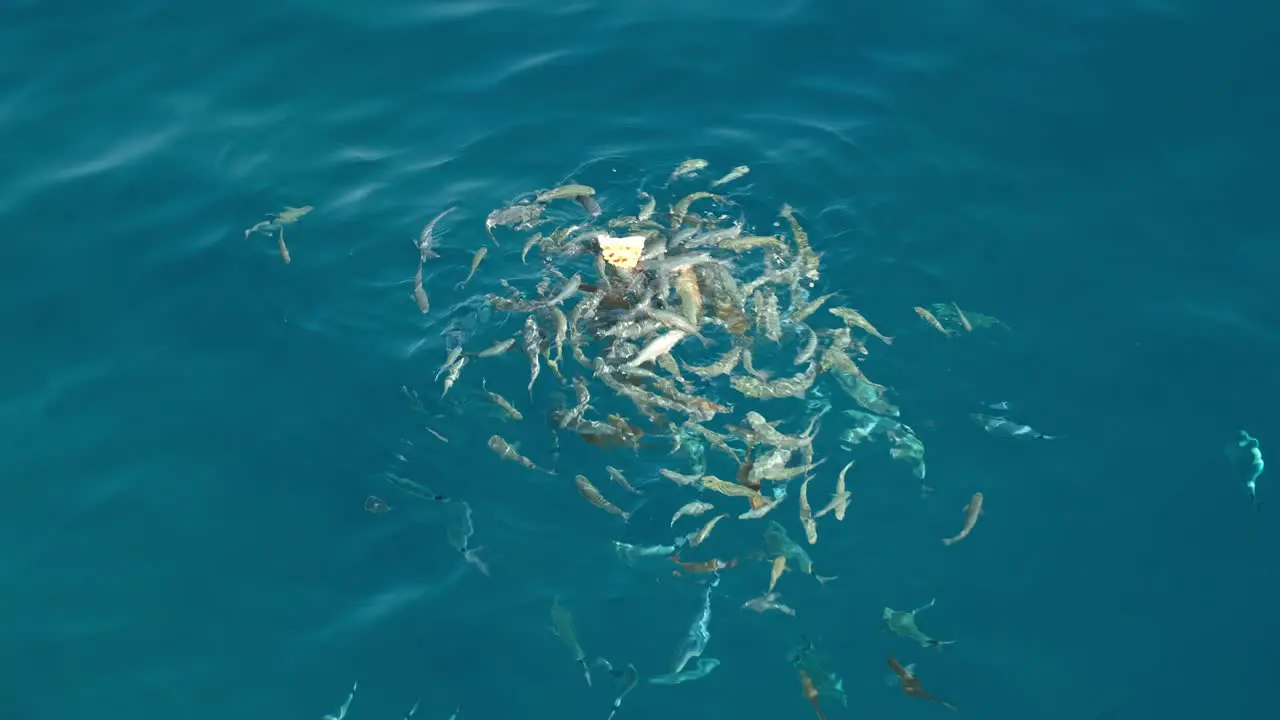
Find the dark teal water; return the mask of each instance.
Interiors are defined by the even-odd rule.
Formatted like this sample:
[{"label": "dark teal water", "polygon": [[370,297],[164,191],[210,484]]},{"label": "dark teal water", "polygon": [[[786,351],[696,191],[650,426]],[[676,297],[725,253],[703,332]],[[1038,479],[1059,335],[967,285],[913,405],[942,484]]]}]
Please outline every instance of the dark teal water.
[{"label": "dark teal water", "polygon": [[[735,569],[716,591],[710,648],[722,667],[696,684],[637,689],[619,717],[811,717],[786,654],[802,631],[815,639],[845,679],[850,708],[827,703],[828,717],[926,718],[948,713],[884,685],[886,653],[919,663],[926,686],[969,717],[1067,719],[1262,717],[1279,659],[1276,482],[1264,474],[1255,513],[1221,450],[1238,428],[1279,447],[1276,189],[1280,167],[1277,14],[1264,3],[1163,0],[1046,2],[568,1],[105,3],[10,1],[0,7],[0,321],[5,340],[0,358],[0,702],[7,718],[317,718],[336,709],[354,679],[362,684],[349,718],[399,718],[420,698],[419,718],[605,717],[613,692],[600,677],[590,691],[546,625],[554,594],[574,608],[586,652],[661,672],[701,602],[700,586],[620,565],[607,541],[664,542],[671,500],[653,499],[628,528],[584,505],[570,487],[500,463],[483,446],[499,422],[478,407],[480,373],[468,371],[443,403],[431,378],[459,328],[479,347],[517,326],[457,305],[472,292],[496,291],[498,278],[530,282],[508,239],[465,293],[454,291],[492,207],[570,175],[600,187],[607,212],[631,208],[636,184],[691,156],[752,167],[747,196],[763,210],[795,204],[824,258],[824,279],[898,340],[868,361],[927,445],[933,497],[921,499],[902,465],[860,455],[853,510],[813,551],[837,582],[783,588],[799,617],[757,616],[737,608],[764,582],[764,565]],[[381,477],[392,471],[469,502],[493,577],[478,575],[446,543],[442,508],[399,496]],[[1014,330],[947,342],[917,322],[911,306],[950,300],[1004,319]],[[1020,445],[984,435],[965,417],[977,400],[1015,400],[1024,420],[1067,440]],[[427,272],[435,308],[424,318],[408,298],[416,232],[429,217],[455,203],[438,261]],[[878,631],[881,607],[908,608],[938,597],[922,627],[960,643],[937,654]],[[566,443],[559,466],[602,480],[606,462],[642,478],[664,461],[661,448],[635,457]],[[294,263],[282,265],[269,238],[241,236],[263,213],[306,203],[317,209],[288,232]],[[938,545],[975,489],[986,492],[988,512],[972,537],[945,552]],[[528,368],[516,353],[485,367],[490,386],[521,399]],[[537,460],[548,456],[546,429],[535,419],[498,430]],[[828,483],[843,460],[834,424],[819,444]],[[402,385],[429,397],[429,418],[406,407]],[[397,506],[384,516],[360,509],[371,493]],[[720,538],[728,552],[758,540],[736,529]],[[532,407],[545,413],[554,399],[548,382]],[[425,420],[451,437],[443,446],[421,430]]]}]

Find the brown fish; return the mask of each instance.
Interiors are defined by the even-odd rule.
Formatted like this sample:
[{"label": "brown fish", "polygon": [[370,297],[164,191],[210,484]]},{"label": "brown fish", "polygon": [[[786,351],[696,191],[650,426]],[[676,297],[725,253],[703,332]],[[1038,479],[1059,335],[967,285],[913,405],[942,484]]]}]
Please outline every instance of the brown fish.
[{"label": "brown fish", "polygon": [[810,479],[807,475],[801,484],[799,492],[800,518],[803,527],[809,544],[816,544],[818,538],[817,533],[817,528],[807,496],[807,487]]},{"label": "brown fish", "polygon": [[783,573],[786,569],[786,554],[779,554],[773,559],[772,563],[769,586],[766,594],[772,593],[778,581]]},{"label": "brown fish", "polygon": [[536,465],[529,459],[521,455],[504,439],[500,436],[495,434],[488,441],[488,447],[496,454],[503,459],[520,465],[529,469],[544,472],[548,474],[555,475],[554,471],[544,469]]},{"label": "brown fish", "polygon": [[629,523],[630,513],[625,512],[604,498],[597,488],[584,476],[579,474],[575,476],[574,480],[580,494],[593,506],[622,518],[625,522]]},{"label": "brown fish", "polygon": [[837,520],[842,521],[845,516],[849,499],[851,495],[846,489],[845,475],[855,461],[851,461],[839,472],[836,489],[827,505],[814,516],[819,518],[830,512],[834,512]]},{"label": "brown fish", "polygon": [[688,543],[690,546],[697,547],[708,538],[714,528],[719,521],[728,516],[727,512],[714,517],[710,520],[699,530],[695,533],[689,536]]},{"label": "brown fish", "polygon": [[819,720],[825,720],[819,701],[819,693],[813,682],[802,669],[799,673],[805,698],[809,701],[814,708]]},{"label": "brown fish", "polygon": [[943,544],[949,546],[967,537],[976,524],[978,519],[981,514],[984,497],[982,492],[975,492],[964,509],[966,515],[964,524],[960,532],[954,536],[942,540]]},{"label": "brown fish", "polygon": [[899,679],[903,690],[908,695],[939,704],[950,709],[956,710],[955,706],[933,696],[923,689],[921,681],[913,675],[910,668],[904,668],[894,657],[888,656],[888,665]]},{"label": "brown fish", "polygon": [[932,327],[945,335],[949,337],[953,335],[953,331],[945,328],[935,316],[928,310],[922,307],[916,306],[914,309],[917,314]]},{"label": "brown fish", "polygon": [[686,571],[692,573],[710,573],[736,566],[738,562],[737,557],[727,562],[719,559],[713,559],[700,562],[685,562],[680,559],[680,554],[678,550],[670,559]]},{"label": "brown fish", "polygon": [[643,494],[643,492],[633,487],[627,480],[621,471],[611,466],[606,466],[605,470],[612,480],[628,492],[639,495]]}]

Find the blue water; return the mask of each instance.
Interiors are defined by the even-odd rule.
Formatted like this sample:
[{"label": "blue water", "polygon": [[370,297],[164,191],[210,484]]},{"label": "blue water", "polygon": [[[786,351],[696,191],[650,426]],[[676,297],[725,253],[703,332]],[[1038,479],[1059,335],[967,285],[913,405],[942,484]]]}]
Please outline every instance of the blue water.
[{"label": "blue water", "polygon": [[[933,496],[922,500],[904,467],[860,448],[850,519],[825,528],[814,559],[838,580],[826,586],[783,579],[797,619],[739,611],[768,575],[758,562],[731,571],[717,590],[709,653],[724,664],[704,681],[632,693],[619,718],[812,717],[785,654],[805,632],[845,676],[849,709],[827,702],[828,717],[936,718],[947,712],[884,685],[886,654],[917,662],[927,687],[969,717],[1071,719],[1259,717],[1279,663],[1278,480],[1264,474],[1255,513],[1221,450],[1239,428],[1278,448],[1280,230],[1273,209],[1280,168],[1277,9],[1246,0],[784,2],[680,0],[483,1],[9,2],[0,9],[0,329],[0,509],[0,702],[7,718],[320,718],[361,682],[349,719],[399,718],[419,699],[419,718],[604,717],[614,692],[601,675],[591,691],[546,625],[553,595],[573,608],[586,652],[661,673],[702,600],[698,584],[618,564],[607,541],[665,542],[673,500],[652,499],[629,528],[585,505],[567,483],[518,471],[483,448],[495,428],[537,461],[548,457],[544,414],[556,393],[546,373],[531,405],[519,352],[467,372],[443,402],[432,378],[451,340],[481,347],[520,323],[455,306],[474,292],[497,292],[497,278],[530,284],[509,233],[465,293],[454,291],[493,207],[569,176],[599,186],[607,213],[631,212],[635,186],[691,156],[754,169],[739,188],[765,219],[784,200],[798,207],[824,260],[823,279],[897,340],[867,361],[926,443]],[[481,576],[447,545],[442,507],[409,499],[383,481],[389,471],[469,502],[492,577]],[[912,306],[955,299],[1014,328],[947,342],[917,321]],[[1014,400],[1024,420],[1067,440],[1021,444],[984,435],[965,417],[977,400]],[[641,478],[664,462],[662,447],[634,456],[565,442],[559,467],[603,481],[607,462]],[[427,267],[433,312],[421,316],[408,297],[419,228],[454,203],[437,262]],[[928,653],[878,630],[881,607],[914,608],[937,596],[921,627],[960,644]],[[273,240],[241,231],[286,204],[316,207],[287,234],[294,262],[281,264]],[[530,409],[525,424],[504,424],[477,409],[479,379]],[[988,514],[964,544],[940,548],[974,489],[986,493]],[[827,484],[843,461],[834,420],[819,443]],[[723,554],[755,546],[757,529],[717,531]],[[361,510],[370,493],[395,506],[385,515]],[[408,407],[402,385],[427,398],[427,415]]]}]

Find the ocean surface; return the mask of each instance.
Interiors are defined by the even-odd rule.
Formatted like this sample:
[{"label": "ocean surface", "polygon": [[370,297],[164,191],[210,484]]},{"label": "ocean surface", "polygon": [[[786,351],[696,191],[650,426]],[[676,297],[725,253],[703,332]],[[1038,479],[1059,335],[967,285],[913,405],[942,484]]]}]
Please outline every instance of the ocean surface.
[{"label": "ocean surface", "polygon": [[[1280,264],[1277,6],[1242,0],[909,0],[902,2],[639,0],[60,2],[9,0],[0,6],[0,580],[0,705],[6,718],[322,718],[360,682],[348,719],[401,718],[419,701],[416,720],[537,717],[605,719],[617,690],[599,668],[591,689],[549,625],[553,598],[572,610],[586,657],[635,664],[643,677],[665,672],[707,590],[702,578],[621,563],[610,542],[669,543],[669,514],[686,499],[656,469],[687,469],[658,434],[637,453],[563,439],[554,478],[501,461],[484,444],[496,431],[539,464],[552,462],[546,413],[569,396],[545,367],[530,401],[523,353],[471,363],[445,398],[433,377],[454,343],[474,351],[517,331],[524,319],[491,310],[476,295],[537,282],[541,264],[519,262],[520,233],[498,228],[499,248],[484,235],[484,217],[521,194],[572,179],[595,186],[607,215],[635,213],[637,187],[655,188],[685,158],[707,158],[712,178],[741,163],[753,171],[729,188],[767,232],[782,202],[794,205],[823,260],[821,281],[896,340],[890,348],[871,341],[866,371],[886,387],[926,446],[930,494],[880,447],[840,448],[847,398],[829,387],[812,492],[820,505],[848,458],[853,502],[843,524],[824,517],[813,554],[825,586],[790,572],[779,585],[797,617],[741,610],[767,583],[768,564],[748,559],[764,526],[729,519],[701,556],[744,557],[712,591],[711,675],[680,686],[639,685],[617,718],[813,718],[787,654],[807,636],[843,678],[849,707],[823,699],[827,718],[943,718],[950,712],[886,684],[886,656],[915,663],[926,688],[972,718],[1098,720],[1264,716],[1280,658],[1280,478],[1261,476],[1256,510],[1222,451],[1240,429],[1280,449]],[[470,505],[487,578],[447,543],[448,504],[412,498],[386,482],[394,474]],[[569,480],[581,472],[630,510],[602,471],[610,463],[644,486],[647,498],[629,524],[588,506]],[[946,339],[919,320],[911,308],[952,300],[1010,327]],[[881,629],[882,607],[910,609],[937,598],[919,625],[956,645],[928,651]],[[984,433],[967,414],[1009,400],[1013,417],[1061,440],[1021,442]],[[433,306],[424,316],[410,297],[422,225],[452,205],[425,280]],[[293,262],[282,264],[272,237],[242,232],[274,211],[307,204],[315,209],[286,230]],[[983,491],[987,510],[968,540],[943,548],[972,492]],[[524,422],[503,422],[480,390],[481,380],[525,409]],[[464,291],[455,289],[478,246],[490,253]],[[802,538],[793,504],[775,517]],[[799,410],[769,415],[799,432]],[[366,512],[365,497],[382,497],[390,512]]]}]

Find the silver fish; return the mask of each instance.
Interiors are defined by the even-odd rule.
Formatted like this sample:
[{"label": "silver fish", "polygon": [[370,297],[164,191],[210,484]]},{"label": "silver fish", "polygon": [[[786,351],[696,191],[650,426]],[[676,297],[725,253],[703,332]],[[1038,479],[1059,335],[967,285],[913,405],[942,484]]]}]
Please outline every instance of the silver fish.
[{"label": "silver fish", "polygon": [[703,514],[715,508],[712,504],[696,500],[687,503],[677,510],[671,519],[670,524],[673,528],[675,522],[681,518],[687,516],[695,516]]},{"label": "silver fish", "polygon": [[533,315],[528,315],[522,331],[524,351],[530,362],[531,376],[528,388],[532,398],[532,388],[540,371],[539,355],[542,338],[536,321]]},{"label": "silver fish", "polygon": [[592,196],[596,193],[595,189],[589,186],[578,184],[568,184],[546,191],[542,192],[535,197],[535,202],[540,203],[547,203],[553,200],[560,199],[575,199],[581,196]]},{"label": "silver fish", "polygon": [[442,374],[453,365],[462,354],[463,350],[460,344],[450,349],[448,353],[445,361],[439,369],[434,380],[438,381]]},{"label": "silver fish", "polygon": [[420,261],[424,262],[429,259],[439,258],[439,256],[434,250],[437,240],[435,233],[435,227],[442,219],[451,213],[456,210],[456,206],[447,209],[440,213],[426,224],[422,230],[415,244],[420,253]]},{"label": "silver fish", "polygon": [[529,469],[555,475],[554,471],[544,469],[536,465],[532,461],[518,453],[505,439],[500,436],[495,434],[489,440],[487,444],[490,450],[503,459],[520,465]]},{"label": "silver fish", "polygon": [[462,369],[468,362],[468,357],[462,356],[457,359],[448,369],[443,384],[443,391],[441,397],[444,397],[459,377]]},{"label": "silver fish", "polygon": [[646,192],[640,190],[639,195],[645,202],[637,216],[638,221],[643,222],[651,219],[656,209],[656,201],[653,196]]},{"label": "silver fish", "polygon": [[515,343],[515,338],[509,338],[504,340],[498,341],[488,348],[478,353],[477,357],[493,357],[507,352]]},{"label": "silver fish", "polygon": [[707,168],[709,164],[707,160],[699,158],[694,158],[682,162],[675,168],[670,177],[670,182],[679,178],[696,175],[697,171]]},{"label": "silver fish", "polygon": [[751,172],[749,166],[745,165],[740,165],[733,168],[730,172],[710,184],[713,187],[719,186],[740,178]]},{"label": "silver fish", "polygon": [[936,600],[932,600],[927,604],[908,612],[898,611],[888,607],[883,608],[883,619],[888,630],[901,637],[909,639],[926,648],[938,647],[953,644],[957,641],[939,641],[922,632],[917,626],[915,618],[918,613],[934,606]]},{"label": "silver fish", "polygon": [[578,292],[582,284],[582,276],[576,272],[566,283],[558,293],[543,304],[549,306],[556,305],[568,299]]},{"label": "silver fish", "polygon": [[682,331],[674,330],[666,333],[651,341],[642,349],[638,355],[626,364],[631,367],[636,367],[644,363],[654,360],[659,356],[671,350],[688,335]]},{"label": "silver fish", "polygon": [[709,379],[731,373],[736,368],[743,354],[743,348],[736,345],[708,366],[692,366],[685,363],[684,368],[704,379]]}]

